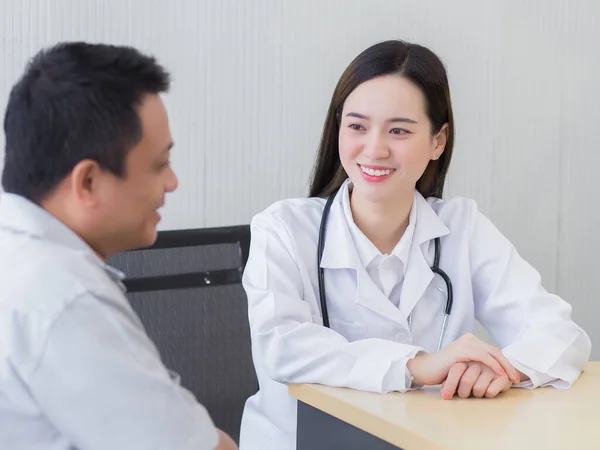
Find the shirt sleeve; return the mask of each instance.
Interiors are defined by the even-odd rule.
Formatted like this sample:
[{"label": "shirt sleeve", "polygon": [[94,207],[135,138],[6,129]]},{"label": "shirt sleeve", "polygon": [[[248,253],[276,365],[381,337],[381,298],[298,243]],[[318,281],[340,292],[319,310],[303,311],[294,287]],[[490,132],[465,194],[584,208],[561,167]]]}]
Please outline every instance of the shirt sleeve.
[{"label": "shirt sleeve", "polygon": [[514,247],[491,222],[474,208],[472,220],[472,233],[470,243],[470,257],[476,317],[500,345],[504,354],[517,369],[529,376],[530,380],[518,384],[517,387],[531,388],[550,385],[559,388],[569,388],[578,378],[588,361],[591,350],[591,342],[588,336],[571,318],[572,306],[559,297],[546,291],[542,286],[540,274],[518,254]]},{"label": "shirt sleeve", "polygon": [[214,449],[218,440],[216,429],[204,407],[198,403],[190,392],[179,386],[162,363],[155,347],[125,305],[104,302],[90,294],[85,294],[72,302],[56,319],[48,335],[44,349],[28,383],[33,396],[49,419],[77,448],[93,450],[118,449],[160,449],[205,450]]}]

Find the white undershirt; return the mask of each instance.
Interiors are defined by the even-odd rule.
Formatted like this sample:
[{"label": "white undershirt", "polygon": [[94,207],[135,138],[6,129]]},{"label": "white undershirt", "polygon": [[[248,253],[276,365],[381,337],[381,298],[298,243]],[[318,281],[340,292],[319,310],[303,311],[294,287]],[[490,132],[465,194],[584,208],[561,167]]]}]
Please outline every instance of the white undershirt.
[{"label": "white undershirt", "polygon": [[409,223],[403,235],[390,254],[382,254],[355,224],[350,206],[350,194],[352,187],[351,183],[347,183],[343,193],[343,211],[361,263],[378,288],[395,306],[399,308],[400,294],[409,260],[410,250],[414,233],[417,214],[416,207],[417,202],[413,202],[409,217]]}]

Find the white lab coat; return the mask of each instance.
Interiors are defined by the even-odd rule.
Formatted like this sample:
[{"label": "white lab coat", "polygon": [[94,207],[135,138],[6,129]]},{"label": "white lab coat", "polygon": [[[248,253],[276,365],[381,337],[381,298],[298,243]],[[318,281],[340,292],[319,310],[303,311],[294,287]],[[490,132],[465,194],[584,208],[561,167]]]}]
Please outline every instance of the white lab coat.
[{"label": "white lab coat", "polygon": [[[248,400],[242,421],[240,450],[286,450],[295,448],[296,402],[287,392],[288,383],[316,383],[376,392],[406,391],[406,362],[419,351],[435,352],[443,317],[444,297],[432,286],[433,238],[441,237],[440,266],[453,282],[454,304],[443,344],[447,345],[466,333],[473,332],[476,319],[486,328],[512,363],[532,380],[520,384],[528,388],[547,385],[568,389],[576,380],[590,357],[591,343],[586,333],[571,320],[571,305],[543,289],[538,272],[519,256],[512,244],[479,212],[474,202],[463,197],[450,200],[426,199],[415,192],[416,223],[398,308],[393,304],[374,283],[360,262],[342,207],[342,198],[349,193],[347,181],[332,204],[321,266],[325,269],[325,281],[331,330],[322,326],[318,290],[317,249],[318,231],[325,200],[312,198],[286,200],[276,203],[253,219],[250,255],[243,279],[248,298],[253,357],[260,385],[260,391]],[[412,332],[406,320],[412,311]]]}]

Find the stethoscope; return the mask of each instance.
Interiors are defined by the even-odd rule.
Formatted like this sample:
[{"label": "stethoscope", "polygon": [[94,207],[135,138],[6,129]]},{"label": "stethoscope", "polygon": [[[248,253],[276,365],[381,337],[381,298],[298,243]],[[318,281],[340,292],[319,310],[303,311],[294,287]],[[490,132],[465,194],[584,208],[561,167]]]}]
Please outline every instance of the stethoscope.
[{"label": "stethoscope", "polygon": [[[323,326],[330,327],[326,298],[324,278],[324,271],[321,264],[324,249],[326,230],[326,226],[331,206],[337,192],[333,192],[329,197],[324,208],[320,224],[317,250],[318,254],[319,286],[319,292],[322,314]],[[439,267],[440,251],[440,240],[438,236],[434,241],[435,252],[433,264],[430,269],[434,273],[439,275],[443,280],[445,284],[447,292],[443,321],[438,342],[437,351],[440,351],[446,330],[449,317],[453,304],[453,294],[451,281],[447,274]],[[412,330],[412,311],[408,318],[409,329]],[[443,290],[439,287],[435,286],[439,291],[443,294]]]}]

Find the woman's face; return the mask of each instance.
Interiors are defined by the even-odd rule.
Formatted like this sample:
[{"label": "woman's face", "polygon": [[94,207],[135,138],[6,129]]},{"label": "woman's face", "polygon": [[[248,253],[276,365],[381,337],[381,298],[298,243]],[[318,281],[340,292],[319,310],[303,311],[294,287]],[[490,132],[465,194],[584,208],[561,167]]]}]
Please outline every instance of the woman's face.
[{"label": "woman's face", "polygon": [[426,112],[426,103],[422,91],[408,79],[398,75],[385,75],[367,81],[358,86],[345,101],[341,117],[339,137],[339,152],[341,163],[353,185],[353,195],[372,202],[388,202],[404,194],[413,195],[416,183],[422,175],[430,160],[439,158],[446,143],[446,128],[432,136],[431,124]]}]

